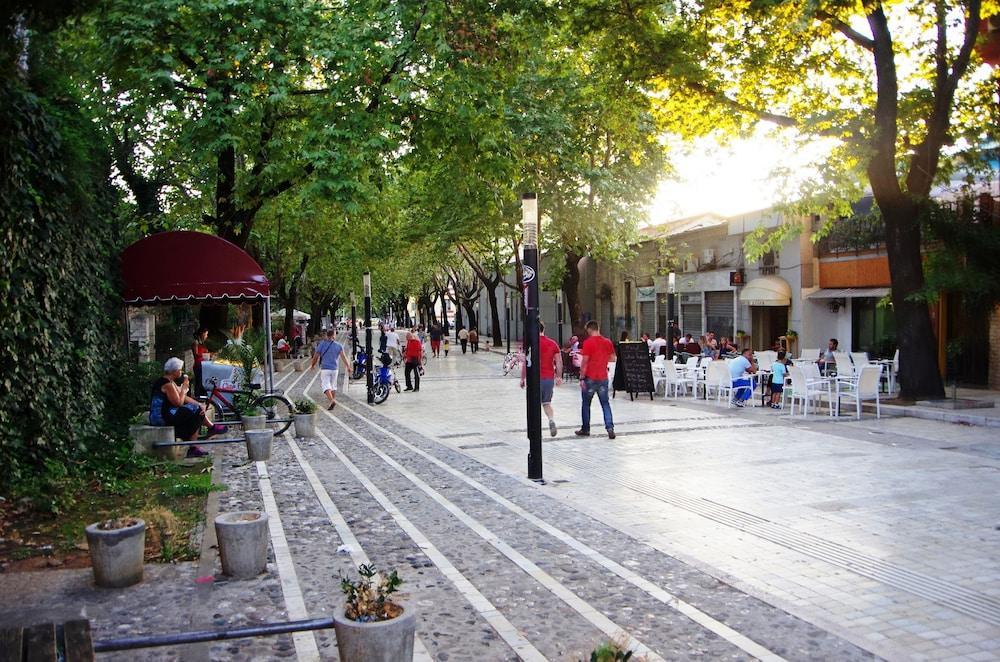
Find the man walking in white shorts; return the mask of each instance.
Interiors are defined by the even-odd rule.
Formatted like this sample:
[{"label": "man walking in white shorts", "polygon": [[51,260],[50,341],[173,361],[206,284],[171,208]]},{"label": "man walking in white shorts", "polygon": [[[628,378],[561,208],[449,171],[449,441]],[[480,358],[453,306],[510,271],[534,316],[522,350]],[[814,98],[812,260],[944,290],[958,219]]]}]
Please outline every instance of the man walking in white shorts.
[{"label": "man walking in white shorts", "polygon": [[338,361],[343,363],[346,372],[350,377],[350,366],[346,358],[343,346],[335,340],[335,331],[331,329],[327,331],[327,338],[316,345],[312,358],[310,368],[314,370],[318,362],[321,369],[321,387],[329,402],[328,410],[333,410],[336,404],[335,397],[337,388],[338,366]]}]

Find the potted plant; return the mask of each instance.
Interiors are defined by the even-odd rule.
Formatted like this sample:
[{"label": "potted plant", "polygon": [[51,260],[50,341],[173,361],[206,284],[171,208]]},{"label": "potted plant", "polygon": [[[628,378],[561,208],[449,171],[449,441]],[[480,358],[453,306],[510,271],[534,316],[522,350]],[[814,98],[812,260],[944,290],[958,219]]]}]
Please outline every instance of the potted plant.
[{"label": "potted plant", "polygon": [[145,522],[141,519],[133,517],[122,517],[98,522],[86,526],[85,531],[95,580],[98,586],[109,588],[120,588],[135,584],[142,581],[145,540]]},{"label": "potted plant", "polygon": [[295,401],[295,412],[293,416],[296,437],[311,437],[315,435],[315,418],[316,406],[313,401],[306,399],[300,399]]},{"label": "potted plant", "polygon": [[242,409],[240,416],[243,427],[245,431],[252,430],[257,430],[264,429],[266,424],[266,417],[263,411],[259,407],[249,406]]},{"label": "potted plant", "polygon": [[374,565],[361,564],[358,569],[360,580],[354,581],[345,577],[341,577],[341,587],[346,596],[345,604],[336,610],[333,617],[340,658],[344,660],[364,660],[372,662],[412,662],[416,621],[415,612],[388,599],[402,583],[395,570],[387,575],[380,575]]}]

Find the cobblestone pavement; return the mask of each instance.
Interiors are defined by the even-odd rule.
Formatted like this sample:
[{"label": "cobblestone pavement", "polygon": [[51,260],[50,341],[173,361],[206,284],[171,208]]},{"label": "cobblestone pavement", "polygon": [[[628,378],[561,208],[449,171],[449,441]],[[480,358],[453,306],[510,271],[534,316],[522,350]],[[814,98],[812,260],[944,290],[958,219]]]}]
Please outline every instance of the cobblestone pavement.
[{"label": "cobblestone pavement", "polygon": [[[400,571],[404,601],[418,612],[417,660],[580,660],[607,637],[625,640],[648,659],[996,659],[1000,645],[1000,576],[995,555],[1000,515],[997,500],[1000,443],[979,429],[911,419],[839,421],[814,416],[804,421],[768,411],[733,411],[690,400],[613,400],[618,439],[574,437],[580,402],[575,384],[557,387],[554,401],[561,432],[544,440],[545,485],[525,480],[524,396],[513,377],[501,377],[497,354],[457,355],[431,360],[418,393],[392,394],[384,405],[368,407],[359,386],[342,387],[335,412],[319,412],[317,438],[276,440],[270,462],[247,463],[242,446],[216,447],[216,480],[228,486],[218,499],[219,511],[266,510],[272,518],[268,572],[254,581],[197,583],[194,579],[220,572],[211,549],[199,564],[147,568],[147,582],[121,591],[97,591],[84,570],[0,577],[0,590],[19,606],[0,606],[0,624],[26,612],[92,617],[98,638],[325,616],[340,602],[339,577],[364,561]],[[337,659],[332,630],[118,655],[115,659]],[[278,374],[286,393],[322,400],[315,372]]]}]

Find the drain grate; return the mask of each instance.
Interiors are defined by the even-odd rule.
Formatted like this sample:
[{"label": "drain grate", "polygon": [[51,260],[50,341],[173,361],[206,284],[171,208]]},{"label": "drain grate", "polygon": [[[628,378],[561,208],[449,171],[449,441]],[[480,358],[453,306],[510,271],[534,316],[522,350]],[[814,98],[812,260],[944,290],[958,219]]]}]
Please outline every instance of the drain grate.
[{"label": "drain grate", "polygon": [[504,442],[489,442],[485,443],[477,444],[461,445],[457,447],[464,450],[479,449],[492,448],[499,447],[503,447],[509,445]]},{"label": "drain grate", "polygon": [[667,488],[655,486],[611,470],[605,465],[592,462],[556,451],[549,451],[549,458],[593,475],[603,476],[637,492],[771,542],[912,594],[991,624],[1000,626],[1000,600],[943,580],[913,571],[832,541],[826,540],[724,505]]}]

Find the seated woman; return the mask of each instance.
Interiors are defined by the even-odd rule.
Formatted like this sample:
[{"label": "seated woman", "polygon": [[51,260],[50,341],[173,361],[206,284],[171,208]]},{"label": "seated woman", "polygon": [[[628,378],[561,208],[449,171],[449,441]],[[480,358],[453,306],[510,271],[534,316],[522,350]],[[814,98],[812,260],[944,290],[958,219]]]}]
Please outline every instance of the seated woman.
[{"label": "seated woman", "polygon": [[[151,385],[150,421],[151,425],[174,426],[176,435],[187,441],[192,441],[196,439],[201,426],[208,425],[205,415],[205,406],[189,396],[190,386],[188,375],[182,377],[183,361],[173,356],[165,362],[163,375]],[[187,457],[200,457],[208,453],[197,446],[190,446]],[[209,429],[209,437],[227,432],[224,425],[212,425]]]}]

